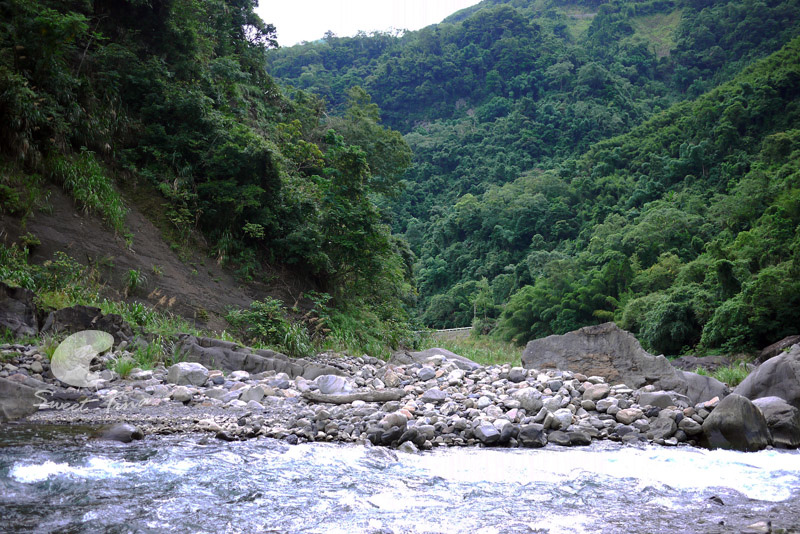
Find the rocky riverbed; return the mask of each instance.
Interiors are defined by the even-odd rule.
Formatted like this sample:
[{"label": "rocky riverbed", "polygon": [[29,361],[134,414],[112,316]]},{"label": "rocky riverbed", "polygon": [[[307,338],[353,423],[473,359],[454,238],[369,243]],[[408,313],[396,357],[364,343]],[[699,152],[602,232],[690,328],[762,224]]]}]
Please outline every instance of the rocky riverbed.
[{"label": "rocky riverbed", "polygon": [[442,446],[542,447],[549,443],[566,446],[587,445],[594,440],[609,440],[632,444],[654,443],[659,445],[700,444],[704,423],[721,401],[717,398],[697,404],[674,392],[655,391],[653,385],[634,390],[623,384],[608,384],[603,377],[557,370],[542,371],[507,365],[481,367],[437,349],[418,354],[405,363],[387,363],[374,358],[322,353],[310,360],[321,368],[335,369],[341,374],[324,374],[311,379],[274,371],[255,373],[209,369],[196,362],[183,362],[150,370],[134,370],[125,380],[106,369],[97,388],[64,388],[54,379],[48,379],[48,360],[35,346],[7,345],[0,347],[5,360],[0,377],[35,388],[40,410],[26,418],[30,422],[61,424],[129,424],[146,434],[205,432],[227,441],[268,436],[290,442],[368,442],[412,451]]}]

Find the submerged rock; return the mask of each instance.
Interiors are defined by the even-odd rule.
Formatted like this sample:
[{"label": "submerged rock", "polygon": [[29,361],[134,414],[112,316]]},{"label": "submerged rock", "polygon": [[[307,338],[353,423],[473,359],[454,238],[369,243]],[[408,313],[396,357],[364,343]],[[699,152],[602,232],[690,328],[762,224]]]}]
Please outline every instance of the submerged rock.
[{"label": "submerged rock", "polygon": [[103,432],[101,436],[101,439],[128,443],[134,440],[141,440],[144,436],[143,432],[137,427],[127,423],[121,423],[112,426]]}]

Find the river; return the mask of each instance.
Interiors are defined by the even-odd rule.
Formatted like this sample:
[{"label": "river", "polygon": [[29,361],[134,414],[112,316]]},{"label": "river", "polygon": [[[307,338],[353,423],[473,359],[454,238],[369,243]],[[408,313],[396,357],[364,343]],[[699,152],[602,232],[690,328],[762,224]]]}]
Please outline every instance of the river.
[{"label": "river", "polygon": [[407,533],[447,532],[506,533],[731,532],[764,520],[784,529],[800,529],[800,452],[771,450],[755,453],[703,450],[687,447],[627,447],[607,442],[581,448],[507,449],[451,448],[412,455],[354,445],[306,444],[291,446],[269,439],[227,443],[201,436],[152,436],[129,445],[92,439],[88,429],[21,425],[0,426],[0,532],[200,532]]}]

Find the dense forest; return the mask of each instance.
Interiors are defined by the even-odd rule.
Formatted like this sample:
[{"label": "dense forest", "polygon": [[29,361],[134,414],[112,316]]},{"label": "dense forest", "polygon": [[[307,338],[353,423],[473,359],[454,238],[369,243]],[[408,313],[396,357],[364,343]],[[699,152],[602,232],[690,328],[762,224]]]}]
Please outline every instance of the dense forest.
[{"label": "dense forest", "polygon": [[[274,27],[256,14],[257,0],[0,0],[0,211],[24,218],[45,207],[48,184],[60,185],[83,211],[96,213],[125,240],[136,242],[125,222],[127,184],[146,184],[160,199],[175,247],[186,246],[192,234],[201,234],[215,260],[232,268],[244,283],[264,277],[263,265],[280,265],[311,280],[315,290],[306,294],[307,332],[397,346],[418,329],[475,325],[478,331],[518,342],[612,319],[634,333],[654,352],[756,349],[796,330],[800,317],[800,1],[620,0],[487,0],[420,31],[338,37],[329,33],[314,42],[280,49]],[[1,246],[0,279],[38,290],[39,280],[6,268],[22,251]],[[280,303],[266,300],[231,321],[280,317]]]},{"label": "dense forest", "polygon": [[377,199],[395,233],[404,236],[416,256],[415,274],[419,292],[418,313],[423,324],[439,328],[469,325],[518,342],[611,319],[637,334],[650,350],[674,354],[689,350],[743,350],[761,347],[793,331],[800,322],[800,213],[798,92],[800,88],[800,3],[793,1],[670,1],[629,2],[488,0],[423,30],[397,35],[375,34],[341,38],[328,34],[322,40],[268,52],[269,70],[282,84],[319,94],[334,109],[346,109],[349,88],[362,87],[380,108],[383,122],[403,134],[414,155],[399,197]]},{"label": "dense forest", "polygon": [[[46,205],[46,184],[56,183],[73,196],[80,209],[101,215],[122,237],[135,244],[136,238],[125,225],[126,206],[119,186],[135,182],[147,184],[162,197],[176,247],[182,246],[192,232],[202,232],[216,260],[236,270],[243,282],[258,277],[265,262],[289,267],[313,280],[317,290],[310,299],[327,318],[326,330],[347,329],[351,336],[370,332],[392,342],[408,331],[407,303],[412,300],[410,253],[402,240],[391,235],[375,200],[396,193],[399,177],[410,163],[410,150],[400,134],[378,124],[378,109],[363,90],[347,91],[341,113],[329,114],[320,98],[303,91],[283,92],[266,72],[265,53],[276,46],[275,28],[255,15],[256,0],[0,0],[0,210],[24,217]],[[0,279],[38,290],[38,280],[10,267],[16,252],[3,247]]]}]

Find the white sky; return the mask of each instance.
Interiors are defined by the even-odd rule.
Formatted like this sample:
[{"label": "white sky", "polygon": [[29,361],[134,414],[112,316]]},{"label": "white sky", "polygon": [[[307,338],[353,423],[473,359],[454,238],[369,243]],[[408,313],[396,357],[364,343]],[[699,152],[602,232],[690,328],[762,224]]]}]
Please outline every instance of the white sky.
[{"label": "white sky", "polygon": [[259,0],[259,6],[256,11],[263,20],[276,26],[278,42],[282,46],[290,46],[301,41],[312,41],[320,39],[328,29],[341,37],[354,35],[360,30],[368,32],[395,29],[415,30],[441,21],[452,13],[469,6],[477,4],[479,0]]}]

